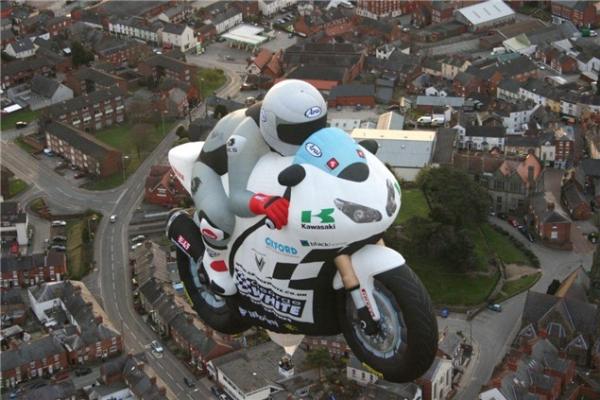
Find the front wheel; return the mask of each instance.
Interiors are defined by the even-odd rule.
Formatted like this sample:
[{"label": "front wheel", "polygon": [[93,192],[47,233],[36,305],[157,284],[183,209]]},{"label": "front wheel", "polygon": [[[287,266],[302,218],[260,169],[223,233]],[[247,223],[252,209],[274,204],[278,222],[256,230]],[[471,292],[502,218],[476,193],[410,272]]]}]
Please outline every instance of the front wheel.
[{"label": "front wheel", "polygon": [[430,368],[437,351],[438,335],[437,322],[428,293],[419,279],[406,264],[375,276],[373,295],[381,315],[380,332],[374,335],[367,335],[363,330],[351,297],[347,295],[338,303],[341,327],[346,341],[358,359],[382,374],[385,380],[399,383],[412,381],[421,376]]}]

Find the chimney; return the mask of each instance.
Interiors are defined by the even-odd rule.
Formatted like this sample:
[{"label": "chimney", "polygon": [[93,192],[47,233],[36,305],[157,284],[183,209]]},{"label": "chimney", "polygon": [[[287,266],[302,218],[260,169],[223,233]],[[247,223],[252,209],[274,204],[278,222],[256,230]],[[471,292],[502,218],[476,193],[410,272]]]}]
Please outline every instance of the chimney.
[{"label": "chimney", "polygon": [[553,211],[555,209],[555,205],[554,202],[547,202],[547,211]]},{"label": "chimney", "polygon": [[151,378],[150,376],[150,382],[153,384],[151,385],[156,385],[156,376],[152,376]]}]

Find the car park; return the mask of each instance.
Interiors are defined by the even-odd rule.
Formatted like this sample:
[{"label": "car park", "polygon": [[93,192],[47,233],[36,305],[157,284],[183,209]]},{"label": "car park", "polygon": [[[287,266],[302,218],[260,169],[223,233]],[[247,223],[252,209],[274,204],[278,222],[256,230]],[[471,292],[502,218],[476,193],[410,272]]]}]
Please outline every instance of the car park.
[{"label": "car park", "polygon": [[28,123],[23,121],[17,121],[15,124],[16,129],[20,129],[24,128],[28,126]]},{"label": "car park", "polygon": [[494,303],[489,303],[487,307],[489,310],[497,312],[501,312],[502,311],[502,307],[500,304]]},{"label": "car park", "polygon": [[56,227],[65,226],[67,225],[66,221],[62,220],[54,220],[51,222],[51,226]]},{"label": "car park", "polygon": [[151,346],[152,350],[158,353],[162,353],[164,350],[162,346],[157,340],[153,340],[151,343]]}]

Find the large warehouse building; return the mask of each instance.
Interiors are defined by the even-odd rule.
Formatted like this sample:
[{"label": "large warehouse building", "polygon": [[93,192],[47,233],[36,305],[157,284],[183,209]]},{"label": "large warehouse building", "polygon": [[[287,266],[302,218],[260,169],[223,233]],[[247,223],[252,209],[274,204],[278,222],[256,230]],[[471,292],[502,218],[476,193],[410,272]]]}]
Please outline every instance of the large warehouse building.
[{"label": "large warehouse building", "polygon": [[455,10],[455,16],[458,21],[468,26],[470,30],[475,31],[486,29],[507,23],[513,21],[515,18],[515,12],[505,3],[501,0],[490,0]]},{"label": "large warehouse building", "polygon": [[370,129],[354,129],[351,136],[358,141],[365,139],[371,139],[376,140],[379,145],[377,156],[383,162],[390,165],[398,177],[408,181],[413,181],[420,170],[431,163],[436,144],[436,131],[404,130]]}]

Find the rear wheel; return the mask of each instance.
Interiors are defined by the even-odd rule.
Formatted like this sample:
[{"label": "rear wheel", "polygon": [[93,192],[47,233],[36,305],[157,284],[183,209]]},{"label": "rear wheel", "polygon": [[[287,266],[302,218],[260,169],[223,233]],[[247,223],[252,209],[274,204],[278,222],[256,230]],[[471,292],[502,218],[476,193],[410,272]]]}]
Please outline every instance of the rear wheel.
[{"label": "rear wheel", "polygon": [[358,359],[384,375],[384,379],[393,382],[409,382],[423,375],[430,367],[437,351],[438,334],[437,323],[429,295],[419,279],[407,265],[404,265],[375,276],[375,287],[373,295],[381,315],[379,334],[367,335],[363,330],[351,297],[344,294],[344,299],[338,303],[339,315],[345,316],[340,322],[346,341]]},{"label": "rear wheel", "polygon": [[208,326],[217,331],[227,334],[236,334],[244,332],[251,327],[251,324],[243,320],[239,313],[235,299],[219,296],[214,293],[198,279],[201,272],[197,270],[198,266],[191,262],[190,257],[177,247],[177,263],[180,276],[193,307],[197,314]]}]

